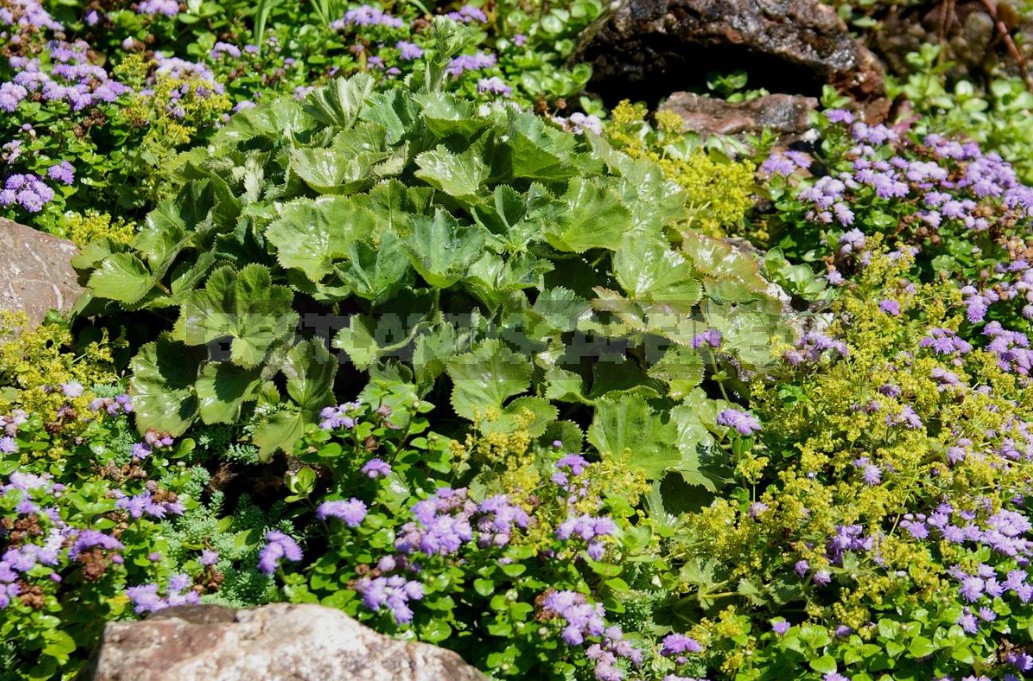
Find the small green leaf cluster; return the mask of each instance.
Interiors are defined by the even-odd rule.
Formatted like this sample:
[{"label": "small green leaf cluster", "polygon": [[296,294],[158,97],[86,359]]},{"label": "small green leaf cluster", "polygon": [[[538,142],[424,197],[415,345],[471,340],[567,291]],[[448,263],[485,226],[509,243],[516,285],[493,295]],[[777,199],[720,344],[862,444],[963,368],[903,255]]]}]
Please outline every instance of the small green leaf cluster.
[{"label": "small green leaf cluster", "polygon": [[[540,439],[579,442],[585,428],[593,445],[612,457],[634,451],[633,463],[659,482],[670,470],[711,488],[699,450],[714,447],[718,406],[699,386],[708,374],[726,392],[743,389],[745,377],[773,365],[772,338],[785,342],[792,336],[755,258],[690,229],[684,194],[654,163],[629,158],[594,135],[584,139],[551,127],[536,116],[501,106],[484,113],[438,88],[442,61],[430,62],[423,81],[379,92],[367,75],[334,81],[301,102],[284,98],[241,113],[188,158],[185,189],[151,213],[131,244],[96,241],[75,262],[88,275],[89,292],[80,305],[80,316],[147,327],[151,335],[130,363],[137,427],[181,434],[193,423],[254,423],[254,441],[266,459],[278,448],[289,452],[338,387],[354,391],[368,381],[407,384],[419,399],[450,403],[460,421],[452,432],[510,433],[521,427]],[[701,345],[698,335],[716,331],[719,342]]]}]

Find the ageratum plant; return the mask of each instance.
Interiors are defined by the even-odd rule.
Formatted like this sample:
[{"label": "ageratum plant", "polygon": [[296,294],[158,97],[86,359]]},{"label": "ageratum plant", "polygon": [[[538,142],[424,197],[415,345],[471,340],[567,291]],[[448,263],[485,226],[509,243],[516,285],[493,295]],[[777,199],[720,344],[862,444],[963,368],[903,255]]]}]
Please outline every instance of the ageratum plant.
[{"label": "ageratum plant", "polygon": [[[187,163],[188,182],[179,196],[154,210],[131,245],[97,241],[77,260],[90,285],[79,313],[117,323],[143,324],[151,337],[130,362],[137,428],[181,434],[193,423],[255,423],[254,439],[265,458],[291,448],[335,394],[358,392],[362,385],[409,384],[415,398],[450,404],[458,420],[442,432],[511,433],[520,422],[533,436],[580,444],[584,427],[591,443],[603,452],[635,451],[634,463],[655,481],[674,470],[693,484],[713,485],[705,455],[722,401],[711,401],[700,385],[707,372],[729,399],[744,377],[771,364],[770,340],[789,336],[755,260],[684,227],[686,197],[652,162],[629,159],[596,137],[578,138],[521,111],[500,106],[481,113],[441,90],[449,57],[448,32],[442,29],[426,67],[407,87],[378,93],[366,75],[336,81],[301,101],[282,99],[239,114]],[[327,347],[328,331],[348,368],[341,372]],[[412,407],[390,404],[401,415]]]}]

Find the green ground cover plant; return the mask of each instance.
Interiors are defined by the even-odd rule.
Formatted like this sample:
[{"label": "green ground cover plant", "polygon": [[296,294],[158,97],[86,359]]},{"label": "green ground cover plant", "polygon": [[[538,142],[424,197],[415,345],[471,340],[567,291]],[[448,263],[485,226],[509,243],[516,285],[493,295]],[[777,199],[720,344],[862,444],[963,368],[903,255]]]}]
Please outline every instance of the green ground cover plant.
[{"label": "green ground cover plant", "polygon": [[[0,317],[0,681],[73,680],[99,641],[103,624],[196,602],[248,607],[283,601],[334,606],[381,633],[450,647],[491,678],[578,680],[1014,681],[1033,672],[1030,491],[1033,455],[1030,322],[1033,311],[1026,113],[1029,96],[1013,78],[955,83],[931,46],[913,57],[914,74],[891,85],[901,118],[871,126],[830,91],[814,121],[813,145],[777,146],[775,136],[703,139],[683,133],[676,117],[625,101],[610,111],[582,95],[591,69],[566,62],[580,31],[603,12],[602,3],[211,3],[0,0],[0,212],[75,241],[85,294],[69,318],[54,314],[33,330],[19,314]],[[742,101],[748,73],[709,75],[711,93]],[[863,30],[887,3],[834,3]]]}]

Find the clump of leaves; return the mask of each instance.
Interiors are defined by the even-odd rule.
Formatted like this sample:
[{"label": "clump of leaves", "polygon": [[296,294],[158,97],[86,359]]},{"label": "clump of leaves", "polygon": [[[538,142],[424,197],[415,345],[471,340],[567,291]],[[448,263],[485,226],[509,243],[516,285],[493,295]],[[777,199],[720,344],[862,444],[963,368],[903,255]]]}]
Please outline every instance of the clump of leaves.
[{"label": "clump of leaves", "polygon": [[[586,426],[590,442],[606,454],[634,450],[633,463],[656,481],[672,470],[694,484],[713,485],[700,455],[710,443],[716,405],[700,387],[708,366],[724,394],[742,385],[741,378],[772,363],[771,339],[789,336],[755,259],[689,229],[686,198],[655,164],[617,152],[600,138],[575,138],[533,115],[500,105],[484,114],[439,89],[448,55],[447,33],[438,31],[438,53],[407,87],[377,93],[366,75],[336,81],[301,102],[284,98],[239,114],[185,165],[188,182],[178,197],[157,207],[130,245],[96,241],[76,262],[89,276],[89,294],[79,308],[82,314],[149,325],[153,337],[133,358],[131,383],[138,427],[181,434],[193,423],[251,423],[263,458],[292,447],[333,398],[335,378],[342,391],[406,385],[413,401],[450,402],[459,425],[435,424],[445,434],[527,431],[534,437],[580,445]],[[721,332],[719,348],[695,340],[708,328]],[[399,415],[415,407],[400,402],[389,406]],[[326,349],[331,332],[337,355]]]},{"label": "clump of leaves", "polygon": [[754,166],[751,161],[735,161],[716,149],[706,150],[692,142],[681,130],[682,120],[672,112],[658,111],[655,116],[655,127],[646,122],[647,108],[642,104],[632,104],[625,99],[613,111],[607,133],[609,139],[616,147],[635,158],[646,158],[659,164],[668,177],[683,187],[689,198],[690,214],[695,226],[706,233],[718,236],[728,233],[740,233],[746,213],[753,206]]}]

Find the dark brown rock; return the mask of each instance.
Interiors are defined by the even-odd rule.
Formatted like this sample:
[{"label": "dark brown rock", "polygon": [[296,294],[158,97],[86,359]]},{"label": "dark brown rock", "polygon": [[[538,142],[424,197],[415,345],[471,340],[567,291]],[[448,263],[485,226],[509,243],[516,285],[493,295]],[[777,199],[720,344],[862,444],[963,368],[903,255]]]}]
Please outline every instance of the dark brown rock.
[{"label": "dark brown rock", "polygon": [[794,95],[776,94],[760,97],[747,102],[735,103],[685,92],[676,92],[659,108],[676,114],[683,120],[683,131],[692,131],[704,136],[715,135],[730,135],[756,132],[766,128],[785,135],[801,134],[807,130],[809,113],[818,107],[818,99]]},{"label": "dark brown rock", "polygon": [[172,609],[141,622],[108,623],[101,645],[90,665],[79,677],[87,681],[486,681],[483,675],[452,652],[425,644],[395,640],[376,633],[335,609],[306,604],[275,604],[253,609],[234,610],[217,606],[196,606]]},{"label": "dark brown rock", "polygon": [[22,310],[28,315],[30,328],[40,323],[50,309],[69,310],[83,291],[69,260],[78,253],[78,249],[70,242],[8,220],[0,218],[0,310]]},{"label": "dark brown rock", "polygon": [[692,89],[704,83],[707,71],[747,70],[749,88],[765,88],[771,92],[813,96],[819,96],[823,85],[827,84],[863,103],[885,97],[884,74],[876,57],[855,41],[833,9],[816,0],[624,0],[587,32],[574,57],[593,64],[593,88],[607,99],[618,99],[630,95],[636,99],[657,100],[675,91]]}]

